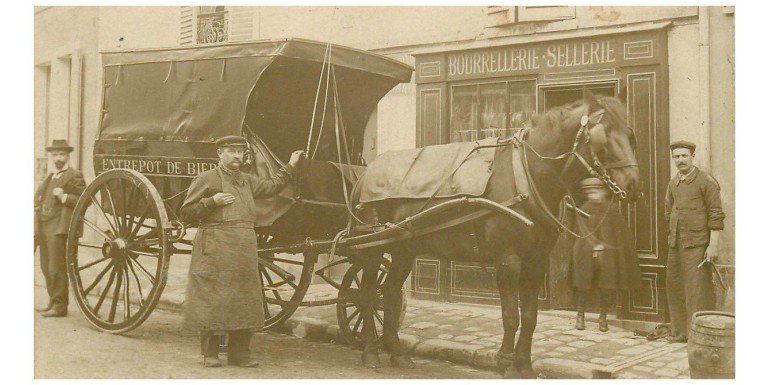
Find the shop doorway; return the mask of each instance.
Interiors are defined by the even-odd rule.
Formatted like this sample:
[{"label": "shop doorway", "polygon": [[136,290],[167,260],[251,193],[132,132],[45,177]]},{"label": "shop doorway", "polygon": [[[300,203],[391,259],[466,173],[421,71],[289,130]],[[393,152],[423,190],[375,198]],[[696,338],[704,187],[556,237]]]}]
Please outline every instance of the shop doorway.
[{"label": "shop doorway", "polygon": [[[550,255],[550,267],[546,277],[545,285],[541,291],[540,300],[540,307],[554,309],[574,309],[574,293],[569,280],[569,265],[574,238],[563,232]],[[617,97],[619,90],[617,81],[596,83],[550,86],[543,86],[539,87],[540,102],[538,106],[540,112],[556,107],[572,103],[584,97],[585,93],[589,92],[598,97]],[[588,311],[598,311],[598,301],[592,297],[588,304]]]}]

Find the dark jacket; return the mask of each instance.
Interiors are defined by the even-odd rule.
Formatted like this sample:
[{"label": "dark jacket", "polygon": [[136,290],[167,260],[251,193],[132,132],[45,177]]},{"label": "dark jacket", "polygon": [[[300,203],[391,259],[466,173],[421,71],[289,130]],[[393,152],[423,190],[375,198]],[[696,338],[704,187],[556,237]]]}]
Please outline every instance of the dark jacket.
[{"label": "dark jacket", "polygon": [[678,174],[669,182],[665,202],[665,217],[668,223],[668,243],[670,247],[676,247],[680,243],[679,247],[686,248],[708,245],[710,240],[710,230],[722,230],[724,226],[723,222],[725,215],[722,210],[720,196],[720,186],[713,177],[695,168],[692,173],[683,181]]},{"label": "dark jacket", "polygon": [[49,174],[37,189],[35,195],[35,235],[38,236],[40,231],[39,222],[41,219],[41,210],[44,204],[45,194],[49,187],[49,184],[53,183],[53,188],[58,187],[62,188],[67,195],[64,204],[57,198],[53,196],[52,203],[59,212],[58,216],[50,220],[57,220],[56,235],[64,235],[68,233],[69,225],[75,205],[86,186],[83,175],[79,170],[70,167],[58,178],[53,180],[53,173]]},{"label": "dark jacket", "polygon": [[616,203],[608,201],[600,202],[589,200],[580,208],[591,216],[588,220],[576,215],[577,228],[581,234],[594,234],[585,238],[577,239],[574,244],[570,268],[571,283],[573,287],[582,290],[597,289],[618,289],[625,290],[638,289],[641,285],[641,274],[633,235],[627,224],[627,220],[619,211]]}]

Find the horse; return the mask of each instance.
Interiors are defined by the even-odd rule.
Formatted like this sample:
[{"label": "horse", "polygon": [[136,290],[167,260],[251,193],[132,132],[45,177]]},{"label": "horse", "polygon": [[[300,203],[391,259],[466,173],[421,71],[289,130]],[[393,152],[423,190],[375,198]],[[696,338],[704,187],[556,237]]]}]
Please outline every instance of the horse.
[{"label": "horse", "polygon": [[[384,316],[381,343],[383,348],[390,353],[390,364],[395,367],[412,369],[415,365],[397,336],[402,308],[402,286],[413,268],[416,254],[424,253],[455,260],[475,260],[494,267],[501,303],[504,337],[497,355],[498,369],[505,378],[532,378],[536,376],[531,365],[532,336],[537,323],[538,295],[548,267],[548,256],[556,242],[561,224],[555,215],[569,187],[578,181],[591,175],[599,176],[622,201],[635,201],[639,190],[639,172],[634,153],[636,144],[632,127],[628,125],[625,105],[618,98],[587,95],[574,103],[550,109],[533,117],[529,127],[515,140],[503,141],[495,151],[495,163],[502,157],[511,162],[514,151],[519,151],[531,193],[531,197],[509,207],[532,222],[528,225],[496,212],[468,223],[364,251],[361,295],[374,302],[377,294],[377,272],[384,253],[390,254],[392,263],[382,288]],[[360,221],[368,223],[397,223],[425,209],[445,202],[448,198],[421,199],[397,198],[360,204],[360,188],[356,185],[351,197]],[[361,359],[366,368],[381,367],[373,318],[365,314],[362,333],[364,347]],[[492,173],[482,197],[497,202],[510,195],[515,182],[509,173]],[[471,240],[468,231],[476,235]]]}]

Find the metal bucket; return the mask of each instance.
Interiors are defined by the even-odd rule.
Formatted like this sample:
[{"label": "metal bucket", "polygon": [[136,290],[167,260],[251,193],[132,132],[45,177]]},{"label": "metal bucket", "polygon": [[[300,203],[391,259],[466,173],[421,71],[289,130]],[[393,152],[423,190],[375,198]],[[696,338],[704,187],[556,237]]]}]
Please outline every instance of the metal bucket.
[{"label": "metal bucket", "polygon": [[702,311],[693,314],[688,342],[688,357],[691,379],[735,379],[735,315],[731,313],[712,311]]}]

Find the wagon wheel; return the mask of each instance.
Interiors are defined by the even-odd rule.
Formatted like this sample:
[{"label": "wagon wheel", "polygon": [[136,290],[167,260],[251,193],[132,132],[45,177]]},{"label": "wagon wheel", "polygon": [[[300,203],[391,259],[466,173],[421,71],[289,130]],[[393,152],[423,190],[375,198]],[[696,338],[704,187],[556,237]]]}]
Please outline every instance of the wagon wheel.
[{"label": "wagon wheel", "polygon": [[89,323],[101,330],[111,333],[123,333],[134,329],[144,322],[156,306],[166,283],[171,246],[168,240],[171,230],[163,202],[157,191],[148,179],[136,171],[124,169],[114,169],[99,175],[85,190],[76,204],[68,233],[66,261],[68,274],[72,285],[77,305]]},{"label": "wagon wheel", "polygon": [[[296,311],[307,291],[312,279],[312,275],[316,259],[312,256],[283,254],[275,255],[259,254],[259,266],[260,276],[263,288],[264,298],[263,302],[265,319],[263,329],[270,329],[286,320]],[[269,245],[266,235],[258,235],[258,242],[262,241],[259,246]]]},{"label": "wagon wheel", "polygon": [[[360,288],[363,272],[362,265],[358,263],[353,264],[344,275],[342,280],[337,303],[337,315],[340,339],[355,348],[359,349],[363,348],[363,342],[362,333],[364,318],[362,310],[364,306],[374,307],[371,318],[375,323],[375,339],[379,345],[382,336],[384,319],[383,284],[387,276],[391,263],[387,258],[383,257],[379,269],[377,279],[377,297],[374,303],[370,303],[361,295]],[[406,298],[404,297],[402,303],[402,308],[399,325],[403,320],[406,310]]]}]

